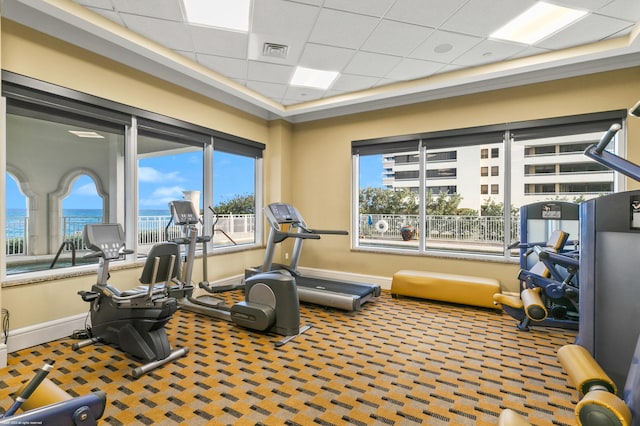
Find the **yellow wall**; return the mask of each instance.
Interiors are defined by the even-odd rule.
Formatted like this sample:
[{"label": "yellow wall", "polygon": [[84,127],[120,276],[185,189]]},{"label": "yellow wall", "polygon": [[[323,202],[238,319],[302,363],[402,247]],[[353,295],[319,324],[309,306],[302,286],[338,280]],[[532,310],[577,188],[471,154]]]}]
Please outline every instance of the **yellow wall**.
[{"label": "yellow wall", "polygon": [[[264,163],[264,202],[287,201],[297,205],[311,226],[327,229],[351,229],[351,141],[362,139],[603,111],[631,107],[640,97],[640,69],[636,68],[466,96],[294,125],[281,120],[265,121],[109,60],[8,21],[2,21],[2,68],[73,89],[261,142],[266,144]],[[493,262],[447,259],[423,256],[382,254],[351,250],[349,237],[327,236],[321,240],[306,243],[301,266],[387,277],[400,269],[420,269],[461,273],[465,272],[498,278],[508,290],[515,290],[517,265]],[[93,275],[3,288],[0,294],[2,306],[10,310],[13,329],[85,312],[88,306],[76,295],[77,290],[88,289],[95,279]],[[240,274],[246,266],[261,264],[263,250],[256,250],[215,256],[210,259],[210,280]],[[628,156],[631,160],[640,161],[640,120],[630,119],[628,129],[629,141]],[[140,269],[125,269],[112,273],[112,283],[129,282],[134,285]],[[196,265],[194,279],[200,278],[200,266]],[[284,245],[282,252],[290,251],[290,245]]]},{"label": "yellow wall", "polygon": [[[2,20],[1,51],[3,69],[58,85],[189,122],[267,144],[272,133],[278,138],[287,131],[287,126],[282,126],[282,132],[275,132],[276,127],[264,120],[240,111],[89,52],[52,38],[7,20]],[[41,281],[26,285],[7,286],[0,291],[2,306],[10,311],[11,330],[86,312],[89,306],[76,294],[78,290],[88,290],[95,281],[95,274],[51,281]],[[213,280],[242,274],[245,268],[262,263],[263,251],[256,249],[240,253],[220,255],[210,259],[209,278]],[[140,268],[113,271],[111,282],[120,289],[136,286]],[[279,155],[271,156],[267,148],[265,155],[265,169],[273,182],[279,181]],[[194,279],[199,280],[201,276],[201,265],[198,260],[194,268]],[[276,167],[269,164],[272,158],[276,160]],[[290,150],[285,146],[278,149]]]},{"label": "yellow wall", "polygon": [[[351,166],[350,143],[355,140],[545,118],[630,108],[640,97],[640,68],[624,70],[477,94],[300,124],[294,126],[292,198],[311,226],[328,229],[349,229],[351,213]],[[507,290],[517,291],[517,266],[484,261],[463,261],[421,256],[394,255],[352,251],[349,239],[342,237],[326,237],[321,240],[305,243],[301,264],[308,267],[369,274],[388,277],[400,269],[419,269],[463,273],[498,278]],[[640,119],[632,118],[628,120],[628,158],[640,163]],[[637,188],[639,184],[630,182],[629,189]]]}]

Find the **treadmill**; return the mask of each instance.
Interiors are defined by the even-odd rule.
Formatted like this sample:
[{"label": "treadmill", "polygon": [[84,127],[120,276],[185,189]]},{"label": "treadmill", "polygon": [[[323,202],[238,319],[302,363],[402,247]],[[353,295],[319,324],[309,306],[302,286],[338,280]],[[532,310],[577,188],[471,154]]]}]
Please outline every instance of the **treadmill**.
[{"label": "treadmill", "polygon": [[[348,231],[310,229],[296,208],[286,203],[271,203],[263,210],[270,225],[270,231],[265,254],[264,262],[261,267],[246,269],[245,274],[245,279],[260,272],[285,270],[295,277],[300,301],[350,311],[359,311],[363,304],[376,297],[380,296],[381,289],[380,285],[360,283],[346,282],[306,276],[297,271],[298,264],[302,249],[302,244],[305,239],[320,239],[320,235],[348,235]],[[288,238],[295,238],[290,265],[274,264],[273,259],[276,244],[280,243]]]}]

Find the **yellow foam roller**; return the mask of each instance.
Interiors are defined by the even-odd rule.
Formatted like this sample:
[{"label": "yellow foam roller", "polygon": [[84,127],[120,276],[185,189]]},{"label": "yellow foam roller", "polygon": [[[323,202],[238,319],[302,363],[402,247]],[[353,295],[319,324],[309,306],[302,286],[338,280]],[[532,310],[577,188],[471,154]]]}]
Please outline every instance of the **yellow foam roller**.
[{"label": "yellow foam roller", "polygon": [[521,292],[521,296],[526,315],[533,321],[541,321],[547,318],[548,312],[540,296],[541,288],[538,287],[533,289],[526,289]]},{"label": "yellow foam roller", "polygon": [[579,425],[594,425],[627,426],[631,424],[632,415],[630,410],[623,400],[611,393],[604,390],[595,390],[588,393],[577,405],[575,409],[576,419]]},{"label": "yellow foam roller", "polygon": [[558,351],[558,358],[562,366],[573,384],[581,395],[585,395],[595,386],[602,386],[609,392],[615,395],[617,391],[615,384],[608,376],[587,350],[583,347],[578,345],[573,344],[561,347]]}]

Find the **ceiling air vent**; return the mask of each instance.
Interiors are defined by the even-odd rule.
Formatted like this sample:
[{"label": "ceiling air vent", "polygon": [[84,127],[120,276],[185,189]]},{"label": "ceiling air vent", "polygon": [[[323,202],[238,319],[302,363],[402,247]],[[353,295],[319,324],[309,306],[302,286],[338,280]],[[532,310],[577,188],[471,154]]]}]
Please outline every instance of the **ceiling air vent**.
[{"label": "ceiling air vent", "polygon": [[286,58],[289,46],[285,45],[266,42],[268,43],[264,43],[262,52],[264,56],[270,57],[281,58]]}]

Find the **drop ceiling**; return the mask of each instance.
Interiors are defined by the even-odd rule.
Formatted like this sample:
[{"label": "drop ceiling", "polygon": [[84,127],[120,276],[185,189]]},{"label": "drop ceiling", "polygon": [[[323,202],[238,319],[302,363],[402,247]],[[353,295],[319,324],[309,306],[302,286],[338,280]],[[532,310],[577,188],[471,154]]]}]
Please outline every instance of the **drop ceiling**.
[{"label": "drop ceiling", "polygon": [[[293,123],[489,90],[640,65],[640,0],[548,0],[558,5],[587,10],[588,14],[578,22],[532,46],[491,39],[488,35],[536,2],[529,0],[253,0],[249,33],[235,32],[185,23],[180,0],[2,0],[2,16],[139,69],[266,119],[283,118]],[[289,81],[296,66],[341,72],[339,78],[326,90],[290,86]]]}]

